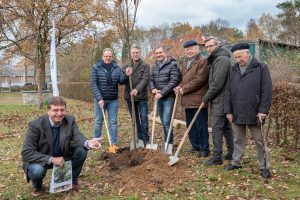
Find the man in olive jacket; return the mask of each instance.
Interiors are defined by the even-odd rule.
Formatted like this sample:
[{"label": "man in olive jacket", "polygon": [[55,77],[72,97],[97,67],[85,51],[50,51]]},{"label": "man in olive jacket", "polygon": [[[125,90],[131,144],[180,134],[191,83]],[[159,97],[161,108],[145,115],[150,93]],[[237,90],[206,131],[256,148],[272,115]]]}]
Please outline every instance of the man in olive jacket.
[{"label": "man in olive jacket", "polygon": [[223,136],[224,136],[226,141],[227,147],[227,155],[224,156],[224,159],[231,160],[234,147],[233,142],[233,136],[232,131],[231,124],[226,117],[224,111],[224,107],[225,87],[228,75],[228,72],[231,65],[230,52],[225,48],[221,46],[219,40],[215,37],[210,37],[205,40],[205,47],[209,55],[207,59],[208,60],[209,74],[209,88],[207,92],[203,98],[203,104],[210,104],[213,144],[214,144],[213,151],[213,158],[207,161],[206,161],[205,165],[209,166],[212,165],[220,165],[224,162],[222,160],[222,156]]},{"label": "man in olive jacket", "polygon": [[264,120],[269,112],[272,98],[272,83],[270,74],[268,68],[265,64],[261,63],[255,58],[250,55],[248,43],[240,43],[233,46],[231,50],[235,59],[237,60],[237,63],[233,65],[229,72],[225,98],[225,104],[224,111],[226,114],[227,119],[235,124],[234,132],[234,146],[233,159],[230,164],[225,166],[225,170],[234,170],[240,168],[245,149],[245,143],[246,127],[248,127],[255,142],[259,159],[260,175],[265,178],[271,177],[270,171],[269,169],[270,165],[268,157],[268,151],[266,148],[266,170],[263,155],[263,148],[260,128],[257,123],[259,118]]},{"label": "man in olive jacket", "polygon": [[[180,84],[176,89],[176,92],[178,92],[182,95],[181,104],[185,109],[186,119],[186,125],[189,126],[198,109],[202,102],[202,97],[206,94],[208,87],[208,71],[207,62],[205,58],[201,57],[198,44],[194,39],[189,41],[185,42],[183,46],[185,50],[186,59],[185,59],[183,67],[181,68],[182,76],[182,80]],[[198,152],[200,157],[207,157],[209,154],[209,145],[208,138],[209,140],[208,129],[208,109],[206,104],[202,109],[197,117],[195,122],[192,127],[189,133],[189,139],[192,146],[188,151],[191,152],[195,151]]]},{"label": "man in olive jacket", "polygon": [[[166,49],[162,46],[158,46],[160,47],[155,48],[156,63],[152,68],[152,72],[150,78],[150,85],[149,85],[151,92],[155,95],[154,97],[157,101],[157,105],[159,114],[163,125],[164,137],[166,142],[172,114],[173,107],[175,99],[175,94],[173,90],[181,81],[181,74],[178,66],[174,58],[166,56]],[[170,136],[169,144],[170,144],[169,148],[172,149],[173,141],[173,130]]]},{"label": "man in olive jacket", "polygon": [[33,190],[31,194],[35,197],[41,195],[43,191],[42,183],[48,169],[52,168],[55,165],[62,167],[65,160],[71,160],[72,164],[72,173],[73,189],[80,189],[80,186],[77,180],[81,172],[85,160],[87,156],[87,149],[96,149],[100,147],[99,139],[95,139],[89,140],[81,133],[76,124],[74,116],[65,114],[66,102],[60,97],[51,97],[48,102],[48,114],[40,117],[30,122],[26,136],[25,136],[22,150],[23,166],[27,179],[27,181],[32,181]]},{"label": "man in olive jacket", "polygon": [[131,117],[132,115],[132,111],[131,96],[134,96],[134,101],[136,121],[138,139],[143,140],[144,144],[148,143],[149,139],[149,135],[148,133],[149,129],[148,120],[148,89],[150,78],[150,69],[149,64],[145,63],[141,58],[141,52],[140,47],[135,44],[131,46],[130,53],[132,59],[130,65],[125,65],[126,76],[131,76],[132,82],[132,92],[130,89],[130,85],[129,80],[125,85],[124,97],[127,102],[128,107]]}]

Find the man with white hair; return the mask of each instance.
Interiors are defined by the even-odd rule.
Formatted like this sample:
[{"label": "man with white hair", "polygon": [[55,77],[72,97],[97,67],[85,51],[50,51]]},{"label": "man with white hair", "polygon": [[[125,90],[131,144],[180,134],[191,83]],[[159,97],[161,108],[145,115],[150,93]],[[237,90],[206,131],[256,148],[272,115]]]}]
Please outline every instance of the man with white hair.
[{"label": "man with white hair", "polygon": [[[182,76],[182,80],[178,87],[176,87],[176,92],[178,92],[182,95],[181,104],[185,109],[186,119],[186,123],[187,127],[188,127],[202,102],[202,98],[207,91],[208,87],[208,71],[207,62],[205,58],[200,55],[199,47],[196,40],[189,40],[183,44],[185,51],[186,57],[182,69],[181,67]],[[189,138],[191,145],[191,149],[188,150],[189,153],[194,151],[198,152],[200,157],[206,157],[209,155],[208,128],[208,109],[206,104],[202,109],[197,117],[195,122],[192,127],[189,133]]]},{"label": "man with white hair", "polygon": [[269,169],[270,165],[268,157],[268,151],[265,146],[266,158],[265,160],[263,156],[263,143],[258,122],[265,119],[270,109],[272,97],[272,83],[270,74],[267,66],[256,59],[257,58],[252,57],[249,51],[249,45],[246,43],[240,43],[233,46],[231,50],[235,59],[236,59],[237,63],[233,65],[229,72],[225,98],[225,104],[224,111],[226,114],[227,119],[235,124],[234,131],[234,146],[233,159],[230,164],[225,166],[225,170],[234,170],[240,168],[245,149],[245,144],[246,128],[248,127],[255,142],[259,159],[260,175],[264,178],[270,178],[271,174]]}]

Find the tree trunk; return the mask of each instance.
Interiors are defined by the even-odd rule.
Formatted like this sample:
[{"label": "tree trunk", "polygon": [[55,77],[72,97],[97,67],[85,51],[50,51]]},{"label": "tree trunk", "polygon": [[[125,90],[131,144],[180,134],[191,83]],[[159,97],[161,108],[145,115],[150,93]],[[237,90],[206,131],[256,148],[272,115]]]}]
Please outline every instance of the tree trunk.
[{"label": "tree trunk", "polygon": [[24,72],[24,81],[26,85],[27,82],[27,65],[25,63]]}]

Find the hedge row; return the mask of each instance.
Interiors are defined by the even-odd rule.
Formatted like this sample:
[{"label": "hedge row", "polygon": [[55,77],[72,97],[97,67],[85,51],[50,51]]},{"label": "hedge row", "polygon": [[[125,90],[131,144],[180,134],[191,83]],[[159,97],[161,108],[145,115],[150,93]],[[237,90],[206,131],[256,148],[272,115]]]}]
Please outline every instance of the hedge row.
[{"label": "hedge row", "polygon": [[[281,82],[277,82],[273,84],[273,97],[272,106],[270,111],[268,127],[267,132],[271,137],[275,139],[276,144],[290,144],[294,147],[297,148],[299,141],[300,134],[299,130],[300,126],[300,85],[289,83]],[[90,85],[88,82],[74,82],[68,83],[59,84],[60,93],[61,95],[69,98],[81,100],[89,102],[93,102],[93,97]],[[184,110],[180,104],[180,97],[176,107],[176,118],[183,120],[185,119],[185,115]],[[124,94],[124,86],[119,86],[119,107],[124,108],[128,108],[123,98]],[[149,104],[149,112],[153,111],[153,96],[149,93],[148,98],[149,96],[148,106]]]},{"label": "hedge row", "polygon": [[[91,89],[90,84],[89,82],[71,82],[69,83],[59,83],[58,85],[60,93],[60,95],[69,98],[85,101],[89,102],[93,102],[93,97]],[[124,86],[122,85],[120,86],[119,87],[119,107],[126,109],[127,109],[127,105],[125,101],[124,100]],[[180,97],[178,100],[176,114],[176,118],[179,119],[184,120],[184,112],[181,106],[179,106],[180,104]],[[151,93],[149,91],[148,98],[149,111],[150,113],[153,109],[153,101],[154,103],[153,95],[149,94]]]}]

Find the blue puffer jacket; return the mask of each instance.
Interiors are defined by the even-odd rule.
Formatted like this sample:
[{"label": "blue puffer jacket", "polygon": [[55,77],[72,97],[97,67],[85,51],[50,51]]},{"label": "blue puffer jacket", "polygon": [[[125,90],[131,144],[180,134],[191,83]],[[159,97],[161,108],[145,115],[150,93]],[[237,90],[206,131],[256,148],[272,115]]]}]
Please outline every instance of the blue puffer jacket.
[{"label": "blue puffer jacket", "polygon": [[162,98],[175,97],[175,94],[173,90],[176,86],[178,86],[181,80],[181,73],[179,68],[174,58],[168,56],[167,60],[163,66],[161,67],[156,63],[152,68],[152,70],[150,82],[149,86],[150,90],[156,89],[161,91]]},{"label": "blue puffer jacket", "polygon": [[90,78],[91,86],[93,93],[94,97],[97,101],[98,102],[101,100],[114,100],[118,98],[118,84],[125,84],[125,82],[129,79],[126,75],[117,64],[113,61],[113,65],[111,70],[111,84],[108,84],[108,75],[109,75],[107,71],[103,66],[104,64],[103,60],[99,60],[96,64],[93,65],[91,74]]}]

